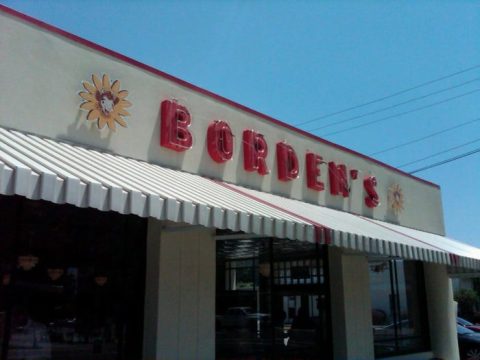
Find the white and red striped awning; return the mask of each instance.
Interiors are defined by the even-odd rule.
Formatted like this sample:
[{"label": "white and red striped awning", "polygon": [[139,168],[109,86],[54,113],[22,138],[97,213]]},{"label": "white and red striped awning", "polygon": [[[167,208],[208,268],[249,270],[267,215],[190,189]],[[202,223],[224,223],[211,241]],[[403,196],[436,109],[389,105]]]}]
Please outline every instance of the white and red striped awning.
[{"label": "white and red striped awning", "polygon": [[19,195],[32,199],[41,199],[57,203],[66,203],[81,207],[90,207],[105,211],[110,211],[204,226],[302,241],[319,242],[377,255],[391,256],[439,263],[472,270],[480,270],[480,249],[440,236],[316,205],[262,192],[124,157],[16,131],[0,128],[0,194]]}]

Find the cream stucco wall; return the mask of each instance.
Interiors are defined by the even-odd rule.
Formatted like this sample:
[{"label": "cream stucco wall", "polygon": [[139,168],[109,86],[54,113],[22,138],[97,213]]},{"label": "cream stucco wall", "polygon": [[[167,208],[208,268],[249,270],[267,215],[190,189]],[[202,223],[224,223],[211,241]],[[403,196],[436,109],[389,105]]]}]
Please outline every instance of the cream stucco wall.
[{"label": "cream stucco wall", "polygon": [[215,359],[215,242],[212,230],[199,227],[178,225],[149,219],[147,245],[147,268],[145,302],[144,339],[144,359],[152,360],[177,359]]},{"label": "cream stucco wall", "polygon": [[[68,141],[190,172],[213,177],[264,191],[319,204],[443,235],[444,229],[440,192],[438,188],[392,170],[373,161],[314,139],[207,95],[98,51],[5,13],[0,13],[0,41],[2,48],[2,60],[0,64],[0,82],[5,90],[0,98],[0,126],[29,132],[63,141]],[[213,359],[215,347],[215,241],[210,229],[169,224],[149,218],[146,291],[144,359]],[[373,345],[367,259],[365,255],[348,253],[331,247],[330,255],[334,359],[373,359]],[[94,124],[85,120],[86,114],[79,110],[81,83],[93,74],[100,76],[106,72],[112,80],[120,80],[121,88],[129,91],[128,100],[134,103],[127,120],[128,128],[118,128],[116,132],[98,130]],[[326,190],[320,193],[307,190],[303,155],[308,151],[319,153],[326,160],[345,164],[360,171],[360,178],[373,173],[378,179],[381,205],[374,209],[365,208],[363,199],[365,195],[360,181],[353,182],[351,196],[345,199],[331,196]],[[444,359],[455,360],[458,348],[452,327],[454,323],[451,285],[444,266],[427,264],[425,272],[433,354]],[[175,98],[189,109],[193,118],[191,129],[194,135],[194,149],[183,153],[177,153],[159,146],[159,107],[162,100]],[[243,171],[241,134],[248,127],[265,134],[271,154],[267,160],[272,174],[262,177]],[[235,158],[223,165],[215,164],[207,155],[205,137],[208,124],[217,118],[228,121],[235,135]],[[276,180],[275,143],[285,140],[296,149],[300,162],[300,178],[287,184]],[[387,188],[394,183],[399,183],[405,194],[404,210],[398,217],[387,210]],[[328,181],[324,167],[322,181]]]},{"label": "cream stucco wall", "polygon": [[432,351],[435,357],[442,359],[455,360],[459,360],[459,354],[456,327],[456,305],[453,299],[452,283],[448,275],[446,266],[444,265],[429,263],[425,263],[424,266],[427,302]]},{"label": "cream stucco wall", "polygon": [[[260,116],[174,81],[121,60],[0,11],[0,41],[2,48],[2,60],[0,64],[0,81],[4,90],[0,99],[0,126],[16,129],[60,140],[69,141],[162,165],[227,181],[261,190],[334,208],[439,234],[444,234],[442,206],[438,188],[349,151],[311,137]],[[106,128],[99,130],[94,122],[86,121],[86,112],[78,108],[82,101],[78,93],[83,90],[82,81],[92,82],[91,75],[109,74],[111,80],[119,80],[121,89],[129,90],[128,100],[134,105],[128,109],[132,116],[126,116],[127,128],[118,127],[114,133]],[[327,191],[317,192],[306,188],[305,156],[308,151],[319,154],[327,161],[346,164],[347,168],[359,170],[358,180],[350,180],[351,192],[349,197],[333,196]],[[193,134],[194,144],[191,150],[179,153],[160,146],[159,108],[162,100],[176,98],[188,108],[192,116],[190,130]],[[265,135],[269,150],[267,161],[271,174],[264,176],[243,170],[242,132],[246,129],[253,129]],[[206,133],[209,123],[219,119],[228,121],[235,136],[233,160],[218,165],[208,155],[206,147]],[[275,143],[284,141],[292,145],[299,157],[300,175],[298,179],[288,182],[278,181],[276,171]],[[372,210],[366,206],[364,200],[363,178],[371,174],[376,176],[381,204]],[[404,194],[404,211],[397,216],[387,206],[387,189],[394,183],[400,184]],[[328,187],[327,166],[323,163],[321,179]]]},{"label": "cream stucco wall", "polygon": [[345,360],[349,359],[362,360],[369,360],[374,358],[373,336],[371,314],[371,306],[367,257],[362,254],[347,254],[339,248],[329,248],[329,268],[330,274],[332,333],[334,360]]}]

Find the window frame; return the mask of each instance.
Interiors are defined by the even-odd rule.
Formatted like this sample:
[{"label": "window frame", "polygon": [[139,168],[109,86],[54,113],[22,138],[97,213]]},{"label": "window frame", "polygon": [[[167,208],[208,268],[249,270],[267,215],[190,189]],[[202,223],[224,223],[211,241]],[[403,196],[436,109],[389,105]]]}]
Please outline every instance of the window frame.
[{"label": "window frame", "polygon": [[[375,340],[375,331],[373,337],[373,344],[375,349],[377,343],[388,342],[393,342],[396,350],[386,353],[379,354],[375,350],[375,359],[380,359],[395,356],[419,353],[431,350],[429,325],[427,308],[427,304],[423,263],[419,261],[406,260],[395,258],[369,258],[369,274],[373,271],[371,263],[381,260],[388,263],[388,286],[393,318],[393,337],[379,340]],[[419,309],[416,309],[420,315],[419,320],[421,323],[421,334],[408,336],[399,334],[399,325],[403,321],[401,314],[400,293],[401,285],[399,282],[399,270],[397,264],[402,261],[402,267],[405,275],[405,264],[413,265],[415,270],[415,285],[413,289]],[[409,339],[421,339],[421,344],[414,348],[405,348],[400,345],[402,341]],[[408,280],[404,277],[404,288],[406,289],[408,285]],[[372,311],[374,310],[372,303]]]}]

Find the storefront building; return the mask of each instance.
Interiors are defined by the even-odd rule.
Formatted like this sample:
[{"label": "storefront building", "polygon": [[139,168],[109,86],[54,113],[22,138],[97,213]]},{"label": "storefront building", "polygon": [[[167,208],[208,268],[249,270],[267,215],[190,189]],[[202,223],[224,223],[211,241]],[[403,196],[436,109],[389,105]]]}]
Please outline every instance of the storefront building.
[{"label": "storefront building", "polygon": [[440,187],[348,149],[326,141],[82,39],[1,6],[0,34],[2,43],[0,118],[0,265],[2,276],[0,292],[0,359],[394,359],[459,359],[451,276],[474,274],[480,270],[480,250],[445,237]]}]

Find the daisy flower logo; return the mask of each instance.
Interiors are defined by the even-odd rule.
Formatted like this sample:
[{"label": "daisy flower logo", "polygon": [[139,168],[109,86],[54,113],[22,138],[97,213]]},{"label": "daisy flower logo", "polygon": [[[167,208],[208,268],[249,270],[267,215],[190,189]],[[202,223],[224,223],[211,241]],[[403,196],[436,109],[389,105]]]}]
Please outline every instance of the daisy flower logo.
[{"label": "daisy flower logo", "polygon": [[395,215],[397,215],[404,210],[404,198],[402,190],[399,184],[394,184],[389,188],[388,193],[388,205]]},{"label": "daisy flower logo", "polygon": [[94,73],[92,77],[93,84],[86,81],[82,82],[83,86],[87,92],[80,92],[79,94],[84,101],[80,106],[81,109],[88,111],[87,120],[93,121],[97,121],[98,128],[102,129],[106,124],[111,131],[115,131],[116,123],[124,127],[128,127],[123,116],[129,116],[130,114],[125,108],[130,107],[131,103],[126,98],[129,92],[125,90],[120,90],[120,82],[117,80],[111,83],[108,75],[104,74],[101,81]]}]

